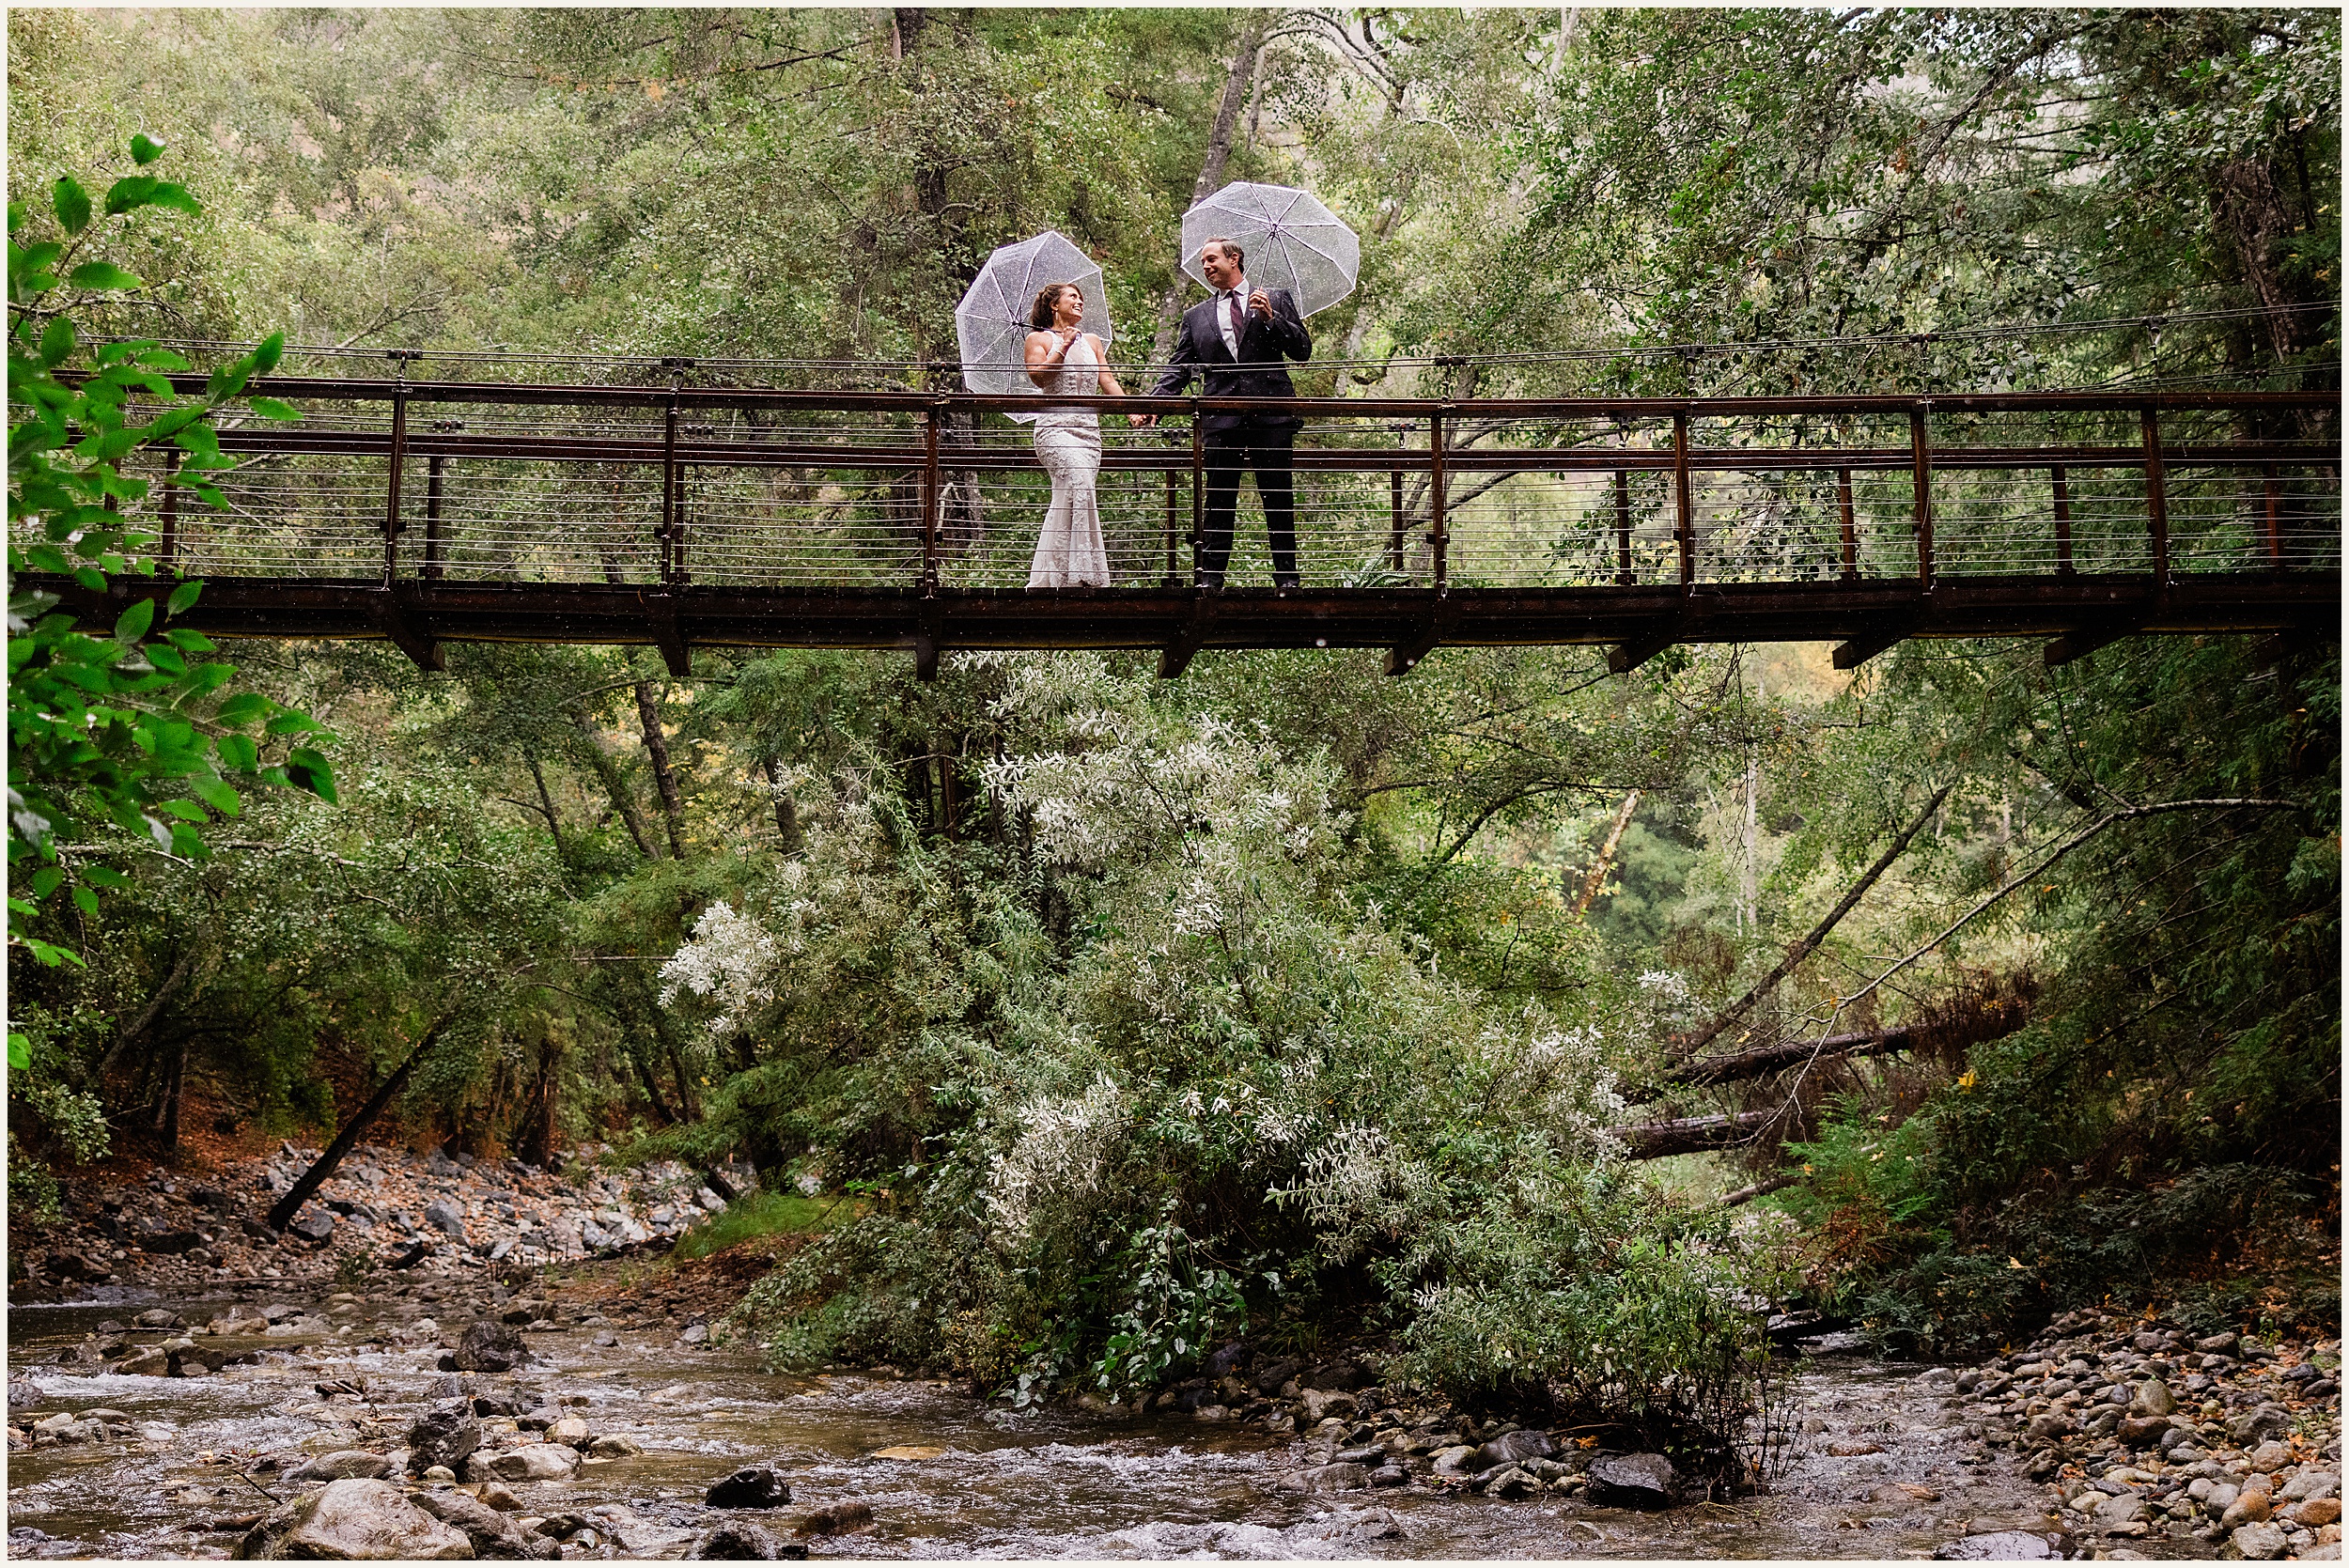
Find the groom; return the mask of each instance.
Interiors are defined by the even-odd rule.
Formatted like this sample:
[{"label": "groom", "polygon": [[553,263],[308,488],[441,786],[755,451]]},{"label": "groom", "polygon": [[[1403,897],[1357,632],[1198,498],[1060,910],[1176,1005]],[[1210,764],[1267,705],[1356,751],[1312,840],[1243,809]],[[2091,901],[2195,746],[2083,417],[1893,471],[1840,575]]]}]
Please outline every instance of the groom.
[{"label": "groom", "polygon": [[[1227,239],[1213,239],[1201,251],[1201,267],[1215,295],[1186,312],[1167,372],[1152,388],[1151,396],[1179,396],[1202,373],[1206,396],[1295,396],[1283,359],[1310,359],[1313,342],[1288,290],[1251,288],[1245,276],[1243,248]],[[1299,587],[1291,451],[1301,418],[1285,414],[1224,412],[1203,415],[1206,477],[1205,535],[1196,553],[1197,582],[1203,588],[1221,588],[1232,545],[1239,483],[1242,470],[1253,471],[1266,519],[1276,588]],[[1134,425],[1156,424],[1158,414],[1128,416]]]}]

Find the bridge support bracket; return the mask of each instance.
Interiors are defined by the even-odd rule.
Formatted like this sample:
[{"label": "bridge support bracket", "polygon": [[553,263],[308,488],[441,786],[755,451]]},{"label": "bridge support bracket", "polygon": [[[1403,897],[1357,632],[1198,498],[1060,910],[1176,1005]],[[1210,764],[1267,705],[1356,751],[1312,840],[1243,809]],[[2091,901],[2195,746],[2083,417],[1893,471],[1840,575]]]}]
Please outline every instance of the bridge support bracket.
[{"label": "bridge support bracket", "polygon": [[2046,644],[2044,650],[2045,666],[2051,669],[2072,662],[2113,643],[2136,633],[2140,629],[2135,621],[2077,629],[2067,632]]},{"label": "bridge support bracket", "polygon": [[1203,646],[1213,620],[1212,611],[1206,598],[1194,592],[1190,612],[1161,650],[1159,672],[1160,678],[1177,678],[1184,673],[1191,660]]},{"label": "bridge support bracket", "polygon": [[2260,640],[2251,649],[2248,657],[2254,667],[2263,669],[2279,664],[2291,656],[2316,645],[2324,640],[2324,633],[2314,627],[2296,626],[2278,630]]},{"label": "bridge support bracket", "polygon": [[1441,642],[1441,632],[1437,623],[1432,617],[1429,622],[1394,645],[1389,652],[1385,668],[1386,674],[1392,678],[1406,675]]},{"label": "bridge support bracket", "polygon": [[1882,625],[1858,633],[1833,649],[1831,656],[1832,667],[1838,670],[1852,670],[1906,639],[1914,629],[1914,623],[1905,618],[1899,622]]},{"label": "bridge support bracket", "polygon": [[926,683],[936,682],[941,649],[938,638],[926,633],[915,636],[913,646],[917,680]]},{"label": "bridge support bracket", "polygon": [[421,669],[431,672],[443,672],[445,668],[444,652],[442,644],[419,629],[408,619],[401,607],[387,595],[378,611],[377,619],[383,635],[405,654]]},{"label": "bridge support bracket", "polygon": [[1682,629],[1680,620],[1676,617],[1626,640],[1608,652],[1607,661],[1610,672],[1618,675],[1627,674],[1648,661],[1680,640]]},{"label": "bridge support bracket", "polygon": [[655,605],[652,617],[653,640],[670,675],[681,677],[691,675],[690,655],[678,622],[675,603],[664,598]]}]

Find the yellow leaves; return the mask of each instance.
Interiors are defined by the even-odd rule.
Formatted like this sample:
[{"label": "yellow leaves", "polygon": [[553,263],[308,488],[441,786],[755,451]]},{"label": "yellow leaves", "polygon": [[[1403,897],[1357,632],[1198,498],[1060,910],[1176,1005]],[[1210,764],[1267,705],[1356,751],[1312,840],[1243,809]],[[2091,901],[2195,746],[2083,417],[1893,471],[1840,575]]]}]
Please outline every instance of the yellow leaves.
[{"label": "yellow leaves", "polygon": [[2021,1271],[2026,1267],[2011,1254],[2008,1263],[2008,1267],[2012,1270]]},{"label": "yellow leaves", "polygon": [[1969,1067],[1955,1082],[1955,1086],[1962,1092],[1970,1092],[1978,1080],[1978,1076],[1975,1070]]},{"label": "yellow leaves", "polygon": [[1807,1176],[1814,1174],[1813,1168],[1812,1164],[1806,1162],[1801,1166],[1802,1172]]},{"label": "yellow leaves", "polygon": [[658,80],[647,80],[645,84],[645,90],[648,100],[658,102],[665,97],[666,88],[665,84]]}]

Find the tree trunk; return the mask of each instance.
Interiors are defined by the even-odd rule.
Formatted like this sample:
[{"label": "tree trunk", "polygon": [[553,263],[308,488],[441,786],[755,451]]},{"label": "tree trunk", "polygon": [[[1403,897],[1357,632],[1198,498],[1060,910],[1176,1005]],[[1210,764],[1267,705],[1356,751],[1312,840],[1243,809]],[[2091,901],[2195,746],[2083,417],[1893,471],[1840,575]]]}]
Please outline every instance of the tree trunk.
[{"label": "tree trunk", "polygon": [[186,983],[195,965],[196,950],[193,942],[181,944],[170,970],[134,1019],[121,1028],[100,1065],[97,1076],[101,1082],[124,1052],[143,1041],[165,1004]]},{"label": "tree trunk", "polygon": [[650,759],[662,806],[672,858],[682,859],[681,833],[681,798],[662,732],[659,708],[648,681],[638,681],[633,687],[646,751]]},{"label": "tree trunk", "polygon": [[332,1174],[364,1131],[398,1093],[420,1060],[437,1045],[451,1021],[445,1018],[436,1022],[360,1110],[347,1122],[321,1156],[300,1176],[287,1194],[269,1211],[266,1222],[272,1229],[282,1232],[289,1226],[306,1202]]},{"label": "tree trunk", "polygon": [[1611,1128],[1610,1133],[1626,1144],[1628,1158],[1645,1160],[1731,1146],[1746,1141],[1768,1123],[1775,1112],[1752,1111],[1740,1113],[1699,1116]]},{"label": "tree trunk", "polygon": [[182,1038],[178,1045],[155,1117],[154,1128],[166,1151],[174,1151],[178,1148],[181,1101],[190,1047],[187,1039]]},{"label": "tree trunk", "polygon": [[542,810],[548,821],[551,834],[559,861],[564,857],[565,848],[560,830],[558,817],[538,758],[533,753],[528,755],[527,762],[538,793]]},{"label": "tree trunk", "polygon": [[797,854],[804,846],[804,837],[797,815],[795,800],[784,782],[780,758],[772,755],[763,759],[763,769],[774,792],[775,819],[784,852],[787,854]]},{"label": "tree trunk", "polygon": [[[1265,36],[1275,12],[1257,12],[1246,24],[1232,60],[1191,200],[1194,205],[1221,186],[1240,109],[1247,99]],[[1160,302],[1152,351],[1152,362],[1163,365],[1171,355],[1181,316],[1186,275],[1179,271]]]},{"label": "tree trunk", "polygon": [[535,1083],[520,1121],[516,1150],[526,1162],[544,1168],[550,1158],[556,1124],[557,1071],[564,1051],[560,1038],[551,1023],[542,1040]]},{"label": "tree trunk", "polygon": [[584,715],[575,712],[572,716],[591,762],[641,855],[647,859],[658,858],[647,837],[631,794],[614,761],[602,746]]},{"label": "tree trunk", "polygon": [[1641,795],[1641,791],[1635,789],[1628,793],[1615,817],[1596,861],[1586,877],[1574,909],[1577,920],[1583,916],[1602,887],[1614,856]]}]

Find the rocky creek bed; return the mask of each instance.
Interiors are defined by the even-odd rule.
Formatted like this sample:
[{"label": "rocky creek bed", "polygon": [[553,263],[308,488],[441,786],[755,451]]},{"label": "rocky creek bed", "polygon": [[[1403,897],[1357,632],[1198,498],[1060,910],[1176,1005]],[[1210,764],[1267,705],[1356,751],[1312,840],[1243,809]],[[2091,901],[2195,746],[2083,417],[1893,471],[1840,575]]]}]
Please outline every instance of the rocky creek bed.
[{"label": "rocky creek bed", "polygon": [[1338,1356],[1312,1362],[1231,1346],[1210,1370],[1133,1409],[1088,1401],[1019,1412],[891,1369],[778,1376],[725,1336],[723,1311],[763,1260],[669,1265],[649,1256],[720,1200],[683,1169],[543,1172],[362,1150],[324,1200],[353,1205],[319,1236],[256,1234],[246,1205],[282,1188],[303,1152],[283,1150],[210,1186],[167,1177],[75,1185],[73,1221],[16,1244],[37,1265],[19,1281],[8,1320],[9,1552],[18,1557],[377,1556],[637,1559],[686,1557],[1352,1558],[2331,1558],[2340,1554],[2339,1343],[2197,1336],[2156,1317],[2073,1313],[2025,1347],[1968,1367],[1898,1365],[1859,1356],[1836,1337],[1809,1341],[1772,1418],[1767,1486],[1753,1496],[1714,1496],[1661,1455],[1614,1451],[1588,1436],[1474,1420]]}]

